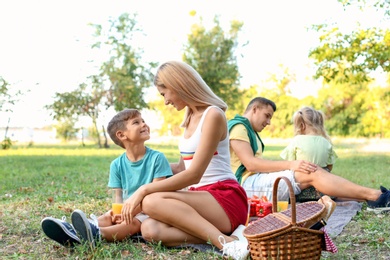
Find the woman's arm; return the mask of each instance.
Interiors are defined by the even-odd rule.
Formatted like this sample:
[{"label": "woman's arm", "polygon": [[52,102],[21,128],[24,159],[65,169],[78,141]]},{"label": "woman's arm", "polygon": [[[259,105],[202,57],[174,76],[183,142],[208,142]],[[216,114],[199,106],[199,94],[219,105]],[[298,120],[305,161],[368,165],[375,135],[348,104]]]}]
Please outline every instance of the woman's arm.
[{"label": "woman's arm", "polygon": [[169,191],[177,191],[199,182],[210,162],[217,148],[219,141],[226,137],[227,133],[227,124],[225,116],[222,111],[212,108],[208,112],[204,120],[200,141],[192,160],[191,167],[175,174],[171,177],[160,181],[147,184],[140,187],[124,204],[122,213],[125,215],[126,223],[130,223],[132,218],[134,217],[133,213],[134,209],[138,206],[146,195],[156,192]]}]

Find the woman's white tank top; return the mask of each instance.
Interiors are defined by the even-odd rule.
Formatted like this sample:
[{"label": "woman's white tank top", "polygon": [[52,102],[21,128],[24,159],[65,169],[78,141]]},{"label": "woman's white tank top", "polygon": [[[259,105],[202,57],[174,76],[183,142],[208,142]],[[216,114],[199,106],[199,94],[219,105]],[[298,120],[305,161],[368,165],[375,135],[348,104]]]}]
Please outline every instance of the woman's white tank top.
[{"label": "woman's white tank top", "polygon": [[[198,187],[214,183],[218,181],[232,179],[236,180],[234,173],[232,171],[230,164],[229,136],[229,135],[228,134],[224,140],[220,141],[214,154],[210,162],[199,183],[189,187]],[[195,131],[190,138],[186,139],[183,134],[183,136],[179,141],[179,149],[185,165],[186,169],[190,168],[193,157],[195,155],[198,145],[200,141],[202,132],[201,132],[205,116],[209,110],[209,109],[214,108],[221,109],[215,106],[209,106],[204,112],[201,118]]]}]

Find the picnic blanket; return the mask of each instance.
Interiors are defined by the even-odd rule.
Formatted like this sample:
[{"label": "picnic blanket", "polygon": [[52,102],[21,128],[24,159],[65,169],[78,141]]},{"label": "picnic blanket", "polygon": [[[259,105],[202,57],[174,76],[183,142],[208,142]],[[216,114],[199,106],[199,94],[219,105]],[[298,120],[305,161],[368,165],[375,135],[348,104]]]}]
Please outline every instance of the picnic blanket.
[{"label": "picnic blanket", "polygon": [[[362,203],[355,201],[336,201],[336,208],[330,218],[329,218],[325,227],[326,231],[331,238],[335,238],[337,236],[342,232],[344,228],[358,212],[360,212],[362,208]],[[172,247],[178,249],[183,248],[189,248],[200,251],[205,252],[211,252],[215,254],[221,256],[223,252],[214,246],[204,243],[206,244],[185,244],[180,246]],[[134,242],[146,242],[141,235],[133,237]]]},{"label": "picnic blanket", "polygon": [[337,236],[342,232],[344,228],[358,212],[360,212],[362,208],[362,203],[355,201],[337,201],[336,199],[336,205],[337,205],[335,210],[328,220],[325,228],[329,235],[333,238]]},{"label": "picnic blanket", "polygon": [[[330,218],[328,219],[326,227],[325,226],[326,231],[331,238],[335,238],[337,236],[342,232],[344,228],[358,212],[360,212],[362,208],[362,203],[355,201],[336,201],[336,208]],[[186,247],[205,252],[207,251],[217,253],[215,254],[221,255],[222,253],[219,249],[209,244],[186,244],[188,245],[179,246],[175,248],[184,248]]]}]

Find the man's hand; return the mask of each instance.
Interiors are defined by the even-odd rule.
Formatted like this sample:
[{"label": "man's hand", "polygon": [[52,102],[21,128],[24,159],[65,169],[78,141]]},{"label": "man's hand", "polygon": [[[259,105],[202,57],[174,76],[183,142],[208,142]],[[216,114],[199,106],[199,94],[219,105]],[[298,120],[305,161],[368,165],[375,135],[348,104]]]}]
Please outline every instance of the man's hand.
[{"label": "man's hand", "polygon": [[291,170],[296,171],[304,172],[305,173],[309,174],[312,172],[316,171],[318,166],[315,164],[311,163],[307,161],[302,160],[299,160],[295,161],[291,161]]}]

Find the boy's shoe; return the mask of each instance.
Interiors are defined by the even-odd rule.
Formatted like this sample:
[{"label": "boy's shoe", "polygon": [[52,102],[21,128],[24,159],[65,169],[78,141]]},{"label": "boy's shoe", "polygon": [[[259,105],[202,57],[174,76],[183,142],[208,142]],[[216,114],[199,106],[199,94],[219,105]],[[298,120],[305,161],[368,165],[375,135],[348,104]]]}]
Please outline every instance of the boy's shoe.
[{"label": "boy's shoe", "polygon": [[85,213],[80,210],[76,209],[76,210],[72,212],[71,217],[72,223],[74,227],[81,237],[84,240],[89,242],[93,248],[96,246],[96,242],[101,239],[100,230],[98,226],[98,222],[96,218],[92,219],[87,219]]},{"label": "boy's shoe", "polygon": [[41,226],[45,234],[50,238],[54,240],[60,244],[67,247],[73,247],[78,244],[80,244],[80,240],[75,231],[72,225],[66,222],[66,218],[65,216],[61,219],[63,220],[52,218],[54,217],[48,217],[44,218],[41,222]]},{"label": "boy's shoe", "polygon": [[380,186],[381,191],[382,193],[379,198],[375,201],[367,201],[368,207],[367,209],[370,211],[375,211],[373,212],[379,213],[387,211],[390,211],[390,190],[389,190],[382,186]]},{"label": "boy's shoe", "polygon": [[243,236],[243,231],[246,227],[244,225],[240,225],[231,235],[231,236],[235,236],[240,240],[235,240],[228,243],[226,243],[226,241],[224,237],[219,235],[218,239],[221,244],[223,247],[223,256],[231,257],[232,258],[236,260],[246,260],[249,254],[248,243],[247,239]]}]

